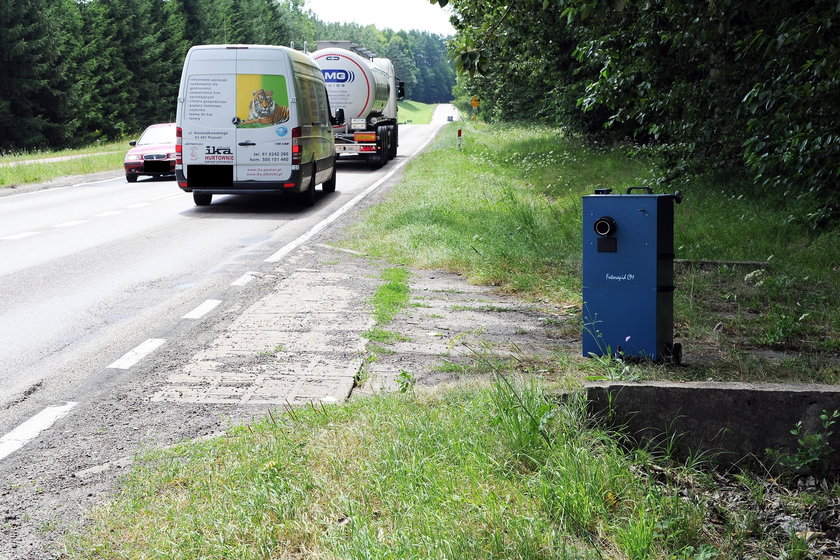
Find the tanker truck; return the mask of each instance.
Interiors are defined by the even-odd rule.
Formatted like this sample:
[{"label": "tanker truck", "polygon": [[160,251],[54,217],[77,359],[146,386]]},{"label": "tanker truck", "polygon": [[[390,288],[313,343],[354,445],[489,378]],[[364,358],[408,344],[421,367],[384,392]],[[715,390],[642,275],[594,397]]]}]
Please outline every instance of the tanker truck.
[{"label": "tanker truck", "polygon": [[318,41],[316,51],[310,55],[322,70],[332,110],[343,109],[346,121],[333,127],[337,155],[362,157],[377,168],[396,156],[398,143],[397,100],[404,98],[404,84],[397,81],[393,64],[388,58],[378,58],[370,51],[349,41]]}]

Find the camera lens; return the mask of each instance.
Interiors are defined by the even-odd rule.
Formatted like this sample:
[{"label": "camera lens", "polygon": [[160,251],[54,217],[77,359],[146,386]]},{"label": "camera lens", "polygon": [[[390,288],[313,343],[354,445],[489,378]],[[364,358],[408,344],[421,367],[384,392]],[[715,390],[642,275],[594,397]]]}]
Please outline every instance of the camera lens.
[{"label": "camera lens", "polygon": [[594,229],[597,234],[603,237],[614,235],[616,228],[616,224],[614,219],[610,217],[606,216],[600,218],[595,221],[594,225]]}]

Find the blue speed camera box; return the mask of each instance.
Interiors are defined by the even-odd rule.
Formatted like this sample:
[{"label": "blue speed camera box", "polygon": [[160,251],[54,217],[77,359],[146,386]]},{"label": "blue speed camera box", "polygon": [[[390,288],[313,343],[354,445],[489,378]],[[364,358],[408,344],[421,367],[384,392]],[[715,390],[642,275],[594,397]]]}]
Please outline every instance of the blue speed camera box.
[{"label": "blue speed camera box", "polygon": [[624,194],[612,194],[609,189],[598,189],[595,194],[583,196],[583,269],[582,346],[583,356],[610,356],[681,362],[681,346],[673,343],[673,318],[674,202],[681,202],[681,194],[655,194],[647,187],[632,187]]}]

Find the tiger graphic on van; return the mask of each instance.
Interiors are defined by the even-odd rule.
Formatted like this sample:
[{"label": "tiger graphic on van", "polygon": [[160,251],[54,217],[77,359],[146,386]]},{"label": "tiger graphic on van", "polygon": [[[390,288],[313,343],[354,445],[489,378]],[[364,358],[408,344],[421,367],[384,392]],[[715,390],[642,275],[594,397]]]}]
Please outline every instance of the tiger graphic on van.
[{"label": "tiger graphic on van", "polygon": [[248,119],[242,120],[236,124],[243,125],[256,124],[271,125],[284,122],[289,120],[289,111],[288,107],[277,105],[273,98],[273,91],[269,90],[262,89],[252,92],[253,98],[249,105],[249,115]]}]

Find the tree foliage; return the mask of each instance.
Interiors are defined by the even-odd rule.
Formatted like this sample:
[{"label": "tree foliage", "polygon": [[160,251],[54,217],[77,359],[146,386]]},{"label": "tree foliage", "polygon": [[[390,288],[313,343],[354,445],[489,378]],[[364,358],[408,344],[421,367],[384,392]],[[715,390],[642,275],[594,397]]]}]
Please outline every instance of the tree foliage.
[{"label": "tree foliage", "polygon": [[406,31],[380,30],[373,26],[362,26],[355,24],[321,23],[317,33],[320,40],[349,40],[361,45],[380,56],[391,59],[395,67],[398,79],[405,83],[408,96],[414,100],[427,103],[449,102],[452,98],[452,91],[456,78],[454,67],[448,58],[448,52],[442,36],[416,30]]},{"label": "tree foliage", "polygon": [[816,226],[837,217],[840,179],[840,94],[840,7],[834,0],[814,0],[801,4],[764,1],[711,0],[707,2],[595,0],[429,0],[437,4],[454,6],[458,34],[450,44],[455,65],[462,71],[458,87],[464,97],[479,95],[483,116],[496,119],[525,117],[558,122],[585,132],[620,139],[628,138],[659,149],[674,177],[679,170],[726,166],[750,170],[758,183],[792,197],[812,197],[814,211],[804,218]]},{"label": "tree foliage", "polygon": [[396,32],[369,26],[325,24],[305,9],[305,0],[6,0],[0,4],[0,152],[74,146],[133,133],[152,123],[174,120],[180,74],[186,52],[191,45],[232,43],[281,45],[313,50],[317,39],[344,39],[357,41],[380,55],[393,58],[400,78],[407,82],[413,99],[431,102],[450,100],[455,77],[442,37],[417,31]]}]

